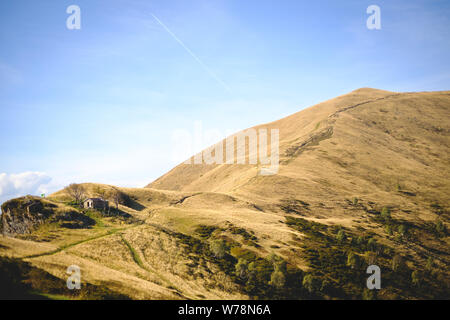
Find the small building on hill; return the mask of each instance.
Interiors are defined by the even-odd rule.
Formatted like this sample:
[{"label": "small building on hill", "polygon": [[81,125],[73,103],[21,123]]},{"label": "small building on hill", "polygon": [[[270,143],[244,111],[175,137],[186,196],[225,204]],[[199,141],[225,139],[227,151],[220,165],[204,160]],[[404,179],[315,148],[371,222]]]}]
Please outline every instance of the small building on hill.
[{"label": "small building on hill", "polygon": [[85,200],[84,199],[83,206],[84,208],[89,209],[95,209],[104,210],[108,209],[109,205],[109,202],[106,200],[99,198],[89,198]]}]

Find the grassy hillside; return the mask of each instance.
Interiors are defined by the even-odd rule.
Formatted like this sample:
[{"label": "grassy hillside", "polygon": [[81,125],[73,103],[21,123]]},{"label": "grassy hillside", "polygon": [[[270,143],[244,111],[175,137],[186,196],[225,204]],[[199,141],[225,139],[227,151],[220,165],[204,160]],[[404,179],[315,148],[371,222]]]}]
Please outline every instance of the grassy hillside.
[{"label": "grassy hillside", "polygon": [[[84,185],[87,195],[108,197],[113,189],[122,193],[120,204],[111,214],[76,207],[64,189],[45,199],[59,208],[68,208],[95,221],[89,228],[66,228],[51,218],[30,233],[0,238],[0,256],[16,259],[48,273],[65,284],[67,266],[74,264],[80,266],[84,283],[135,299],[380,299],[450,298],[450,275],[448,271],[450,249],[448,237],[450,176],[449,164],[450,132],[450,92],[396,93],[371,89],[360,89],[257,128],[280,129],[280,167],[277,175],[258,176],[258,165],[180,165],[145,188],[122,188],[90,183]],[[382,289],[377,292],[366,290],[366,267],[371,264],[380,265],[382,272]]]}]

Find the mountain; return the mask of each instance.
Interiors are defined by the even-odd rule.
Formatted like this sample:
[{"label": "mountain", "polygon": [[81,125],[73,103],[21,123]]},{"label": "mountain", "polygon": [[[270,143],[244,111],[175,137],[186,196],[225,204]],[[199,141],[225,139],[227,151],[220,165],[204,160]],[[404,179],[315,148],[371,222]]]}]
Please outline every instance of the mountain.
[{"label": "mountain", "polygon": [[[7,224],[8,237],[0,238],[0,256],[16,258],[65,282],[67,267],[73,263],[81,267],[84,281],[95,288],[106,288],[109,296],[115,294],[137,299],[362,299],[397,299],[450,298],[450,275],[448,271],[450,249],[448,236],[450,180],[450,91],[398,93],[368,88],[362,88],[316,105],[279,120],[251,128],[243,133],[257,132],[256,149],[249,138],[244,144],[234,143],[233,164],[201,162],[181,164],[144,188],[124,188],[90,183],[82,185],[86,196],[100,196],[119,204],[106,212],[83,209],[73,202],[66,188],[44,199],[46,206],[58,207],[58,216],[46,215],[47,219],[34,223],[23,222],[27,215],[16,206],[8,211],[9,221],[14,221],[14,212],[30,230],[22,234],[10,234],[15,225]],[[274,155],[277,140],[279,157],[276,171],[267,171],[268,164],[248,162],[266,146]],[[382,289],[369,291],[366,286],[368,265],[378,265],[381,269]],[[201,153],[226,161],[227,151],[225,140]],[[94,221],[96,225],[75,223],[78,227],[68,227],[59,217],[78,217],[78,213]],[[261,138],[265,129],[268,134],[268,144]],[[279,140],[272,134],[273,130],[279,133]],[[242,133],[228,137],[229,142]],[[36,290],[46,292],[38,283]],[[73,295],[58,291],[52,294]],[[237,165],[239,159],[247,161]],[[18,203],[29,203],[22,199]]]},{"label": "mountain", "polygon": [[[229,193],[247,198],[271,202],[290,197],[306,198],[310,200],[341,199],[346,197],[363,196],[373,200],[388,199],[398,184],[422,197],[428,202],[439,201],[448,204],[449,154],[448,128],[450,116],[450,92],[399,93],[363,88],[319,104],[277,121],[253,128],[280,129],[280,169],[276,176],[259,176],[255,165],[231,165],[181,164],[146,187],[160,189],[186,191],[205,191]],[[393,201],[404,201],[404,194],[395,192]]]}]

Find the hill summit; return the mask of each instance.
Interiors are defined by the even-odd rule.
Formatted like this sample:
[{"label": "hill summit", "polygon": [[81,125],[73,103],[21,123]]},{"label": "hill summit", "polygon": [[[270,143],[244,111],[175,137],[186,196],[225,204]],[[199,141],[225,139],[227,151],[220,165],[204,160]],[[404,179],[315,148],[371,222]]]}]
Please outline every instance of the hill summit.
[{"label": "hill summit", "polygon": [[327,200],[363,196],[372,201],[391,203],[403,203],[414,206],[414,202],[406,193],[396,192],[398,188],[415,194],[415,199],[419,198],[428,203],[449,204],[448,194],[450,177],[448,155],[449,147],[450,92],[399,93],[367,88],[362,88],[316,105],[274,122],[254,127],[254,129],[279,129],[279,173],[272,176],[258,176],[258,165],[234,165],[181,164],[146,187],[155,189],[185,191],[202,191],[230,193],[262,204],[277,202],[284,198],[302,198],[320,202]]}]

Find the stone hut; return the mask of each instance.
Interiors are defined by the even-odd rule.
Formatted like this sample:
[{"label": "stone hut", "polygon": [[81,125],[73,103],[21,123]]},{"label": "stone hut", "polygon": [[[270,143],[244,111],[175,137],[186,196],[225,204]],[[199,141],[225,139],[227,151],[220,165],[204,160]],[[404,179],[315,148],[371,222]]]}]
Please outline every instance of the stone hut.
[{"label": "stone hut", "polygon": [[108,209],[109,205],[108,201],[101,198],[89,198],[83,201],[83,207],[87,209],[93,209],[104,210]]}]

